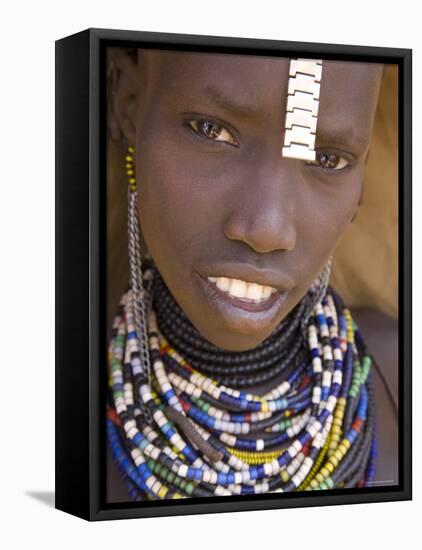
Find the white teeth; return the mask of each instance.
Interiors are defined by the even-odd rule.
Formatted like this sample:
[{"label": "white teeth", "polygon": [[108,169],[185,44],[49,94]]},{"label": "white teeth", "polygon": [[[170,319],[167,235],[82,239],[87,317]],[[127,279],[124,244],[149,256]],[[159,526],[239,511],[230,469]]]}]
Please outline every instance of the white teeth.
[{"label": "white teeth", "polygon": [[243,281],[234,279],[232,279],[230,283],[229,294],[235,297],[243,298],[246,297],[247,285],[248,284]]},{"label": "white teeth", "polygon": [[220,290],[228,292],[230,287],[230,280],[227,278],[222,277],[220,278],[215,278],[215,281],[216,285]]},{"label": "white teeth", "polygon": [[263,292],[263,298],[266,299],[270,297],[271,293],[271,287],[267,286],[265,286]]},{"label": "white teeth", "polygon": [[259,302],[268,299],[271,295],[277,291],[275,288],[254,283],[248,283],[242,280],[223,277],[208,277],[208,279],[215,284],[221,290],[235,297],[242,298],[246,298],[255,302]]},{"label": "white teeth", "polygon": [[270,287],[264,287],[260,285],[253,283],[248,283],[247,288],[247,292],[246,297],[256,300],[260,300],[263,298],[264,288],[266,288],[270,289]]}]

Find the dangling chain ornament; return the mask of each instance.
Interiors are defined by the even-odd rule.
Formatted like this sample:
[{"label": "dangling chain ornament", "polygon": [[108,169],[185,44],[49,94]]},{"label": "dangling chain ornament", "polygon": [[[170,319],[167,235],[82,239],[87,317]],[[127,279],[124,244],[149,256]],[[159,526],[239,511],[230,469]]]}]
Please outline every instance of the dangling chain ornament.
[{"label": "dangling chain ornament", "polygon": [[[151,307],[152,293],[152,285],[153,281],[149,271],[144,274],[142,267],[139,226],[137,210],[137,191],[133,157],[134,151],[133,147],[129,147],[126,157],[126,172],[129,177],[128,198],[128,250],[130,278],[130,285],[132,290],[133,308],[140,358],[140,367],[142,374],[146,377],[149,387],[151,387],[151,371],[150,356],[148,344],[148,334],[147,321],[148,313]],[[146,417],[151,421],[151,416],[149,411],[145,406],[144,411]]]}]

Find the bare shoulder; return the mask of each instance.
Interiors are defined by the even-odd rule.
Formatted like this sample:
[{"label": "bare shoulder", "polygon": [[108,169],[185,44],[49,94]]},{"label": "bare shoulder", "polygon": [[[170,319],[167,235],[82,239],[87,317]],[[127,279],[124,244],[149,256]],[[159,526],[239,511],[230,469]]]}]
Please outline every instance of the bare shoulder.
[{"label": "bare shoulder", "polygon": [[371,354],[374,360],[373,366],[375,395],[377,416],[378,438],[378,447],[377,470],[375,481],[377,485],[394,485],[398,483],[398,412],[397,408],[398,402],[398,321],[375,309],[363,308],[350,309]]}]

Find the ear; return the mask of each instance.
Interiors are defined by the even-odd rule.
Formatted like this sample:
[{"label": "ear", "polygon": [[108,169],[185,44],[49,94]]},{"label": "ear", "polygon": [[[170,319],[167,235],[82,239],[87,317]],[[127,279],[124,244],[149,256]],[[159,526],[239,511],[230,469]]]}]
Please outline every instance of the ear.
[{"label": "ear", "polygon": [[129,49],[121,48],[110,48],[109,52],[107,78],[108,95],[109,99],[108,120],[109,134],[112,140],[125,150],[129,144],[131,145],[135,144],[136,128],[136,117],[138,85],[138,69],[137,56],[132,56]]}]

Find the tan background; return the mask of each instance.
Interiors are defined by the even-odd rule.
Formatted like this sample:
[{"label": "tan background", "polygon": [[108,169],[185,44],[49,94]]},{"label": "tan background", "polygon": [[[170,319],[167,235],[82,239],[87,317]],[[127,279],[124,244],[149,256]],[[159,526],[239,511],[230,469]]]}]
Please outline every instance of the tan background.
[{"label": "tan background", "polygon": [[[364,306],[375,308],[396,318],[398,314],[398,171],[398,148],[397,137],[398,123],[397,100],[397,66],[385,65],[371,143],[365,171],[363,198],[356,218],[343,235],[334,255],[331,283],[350,307]],[[127,216],[127,182],[124,167],[124,152],[119,150],[109,138],[107,150],[107,223],[108,328],[121,295],[127,286],[128,276],[126,222]]]},{"label": "tan background", "polygon": [[356,218],[343,235],[335,253],[333,264],[332,284],[350,306],[367,306],[374,307],[396,318],[398,314],[398,108],[397,67],[393,65],[384,65],[383,78],[370,148],[365,171],[363,199]]}]

